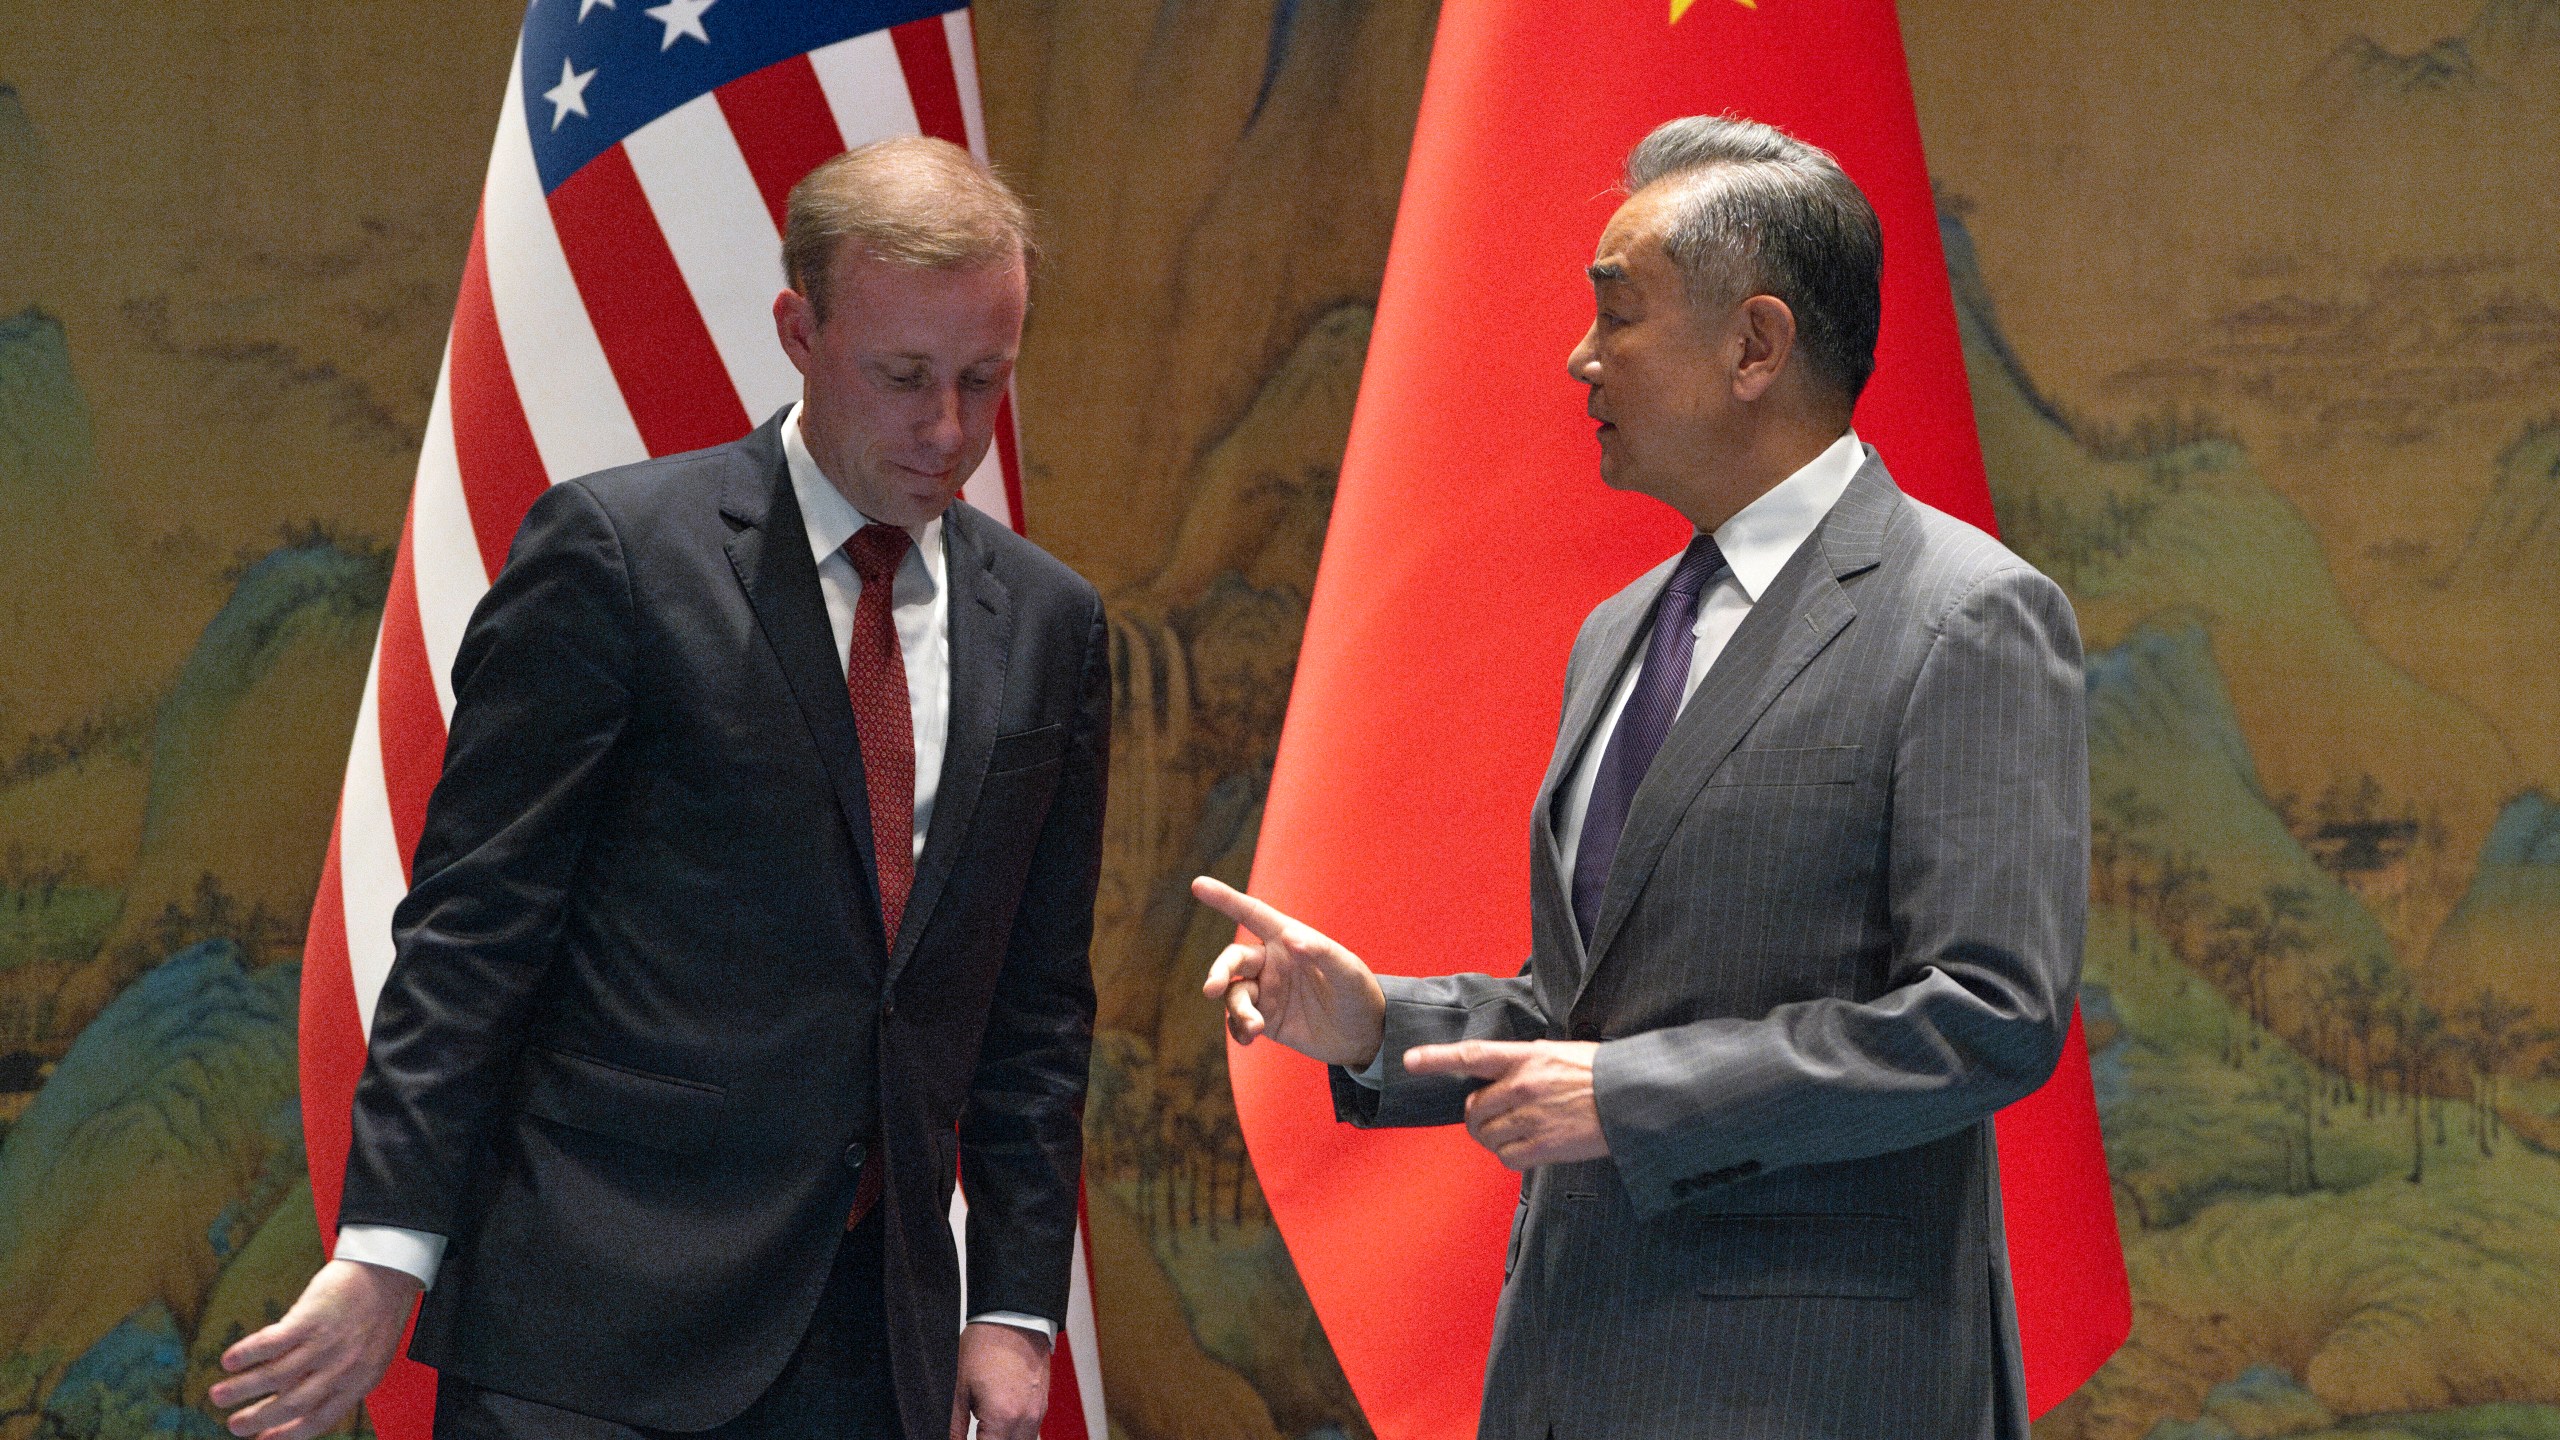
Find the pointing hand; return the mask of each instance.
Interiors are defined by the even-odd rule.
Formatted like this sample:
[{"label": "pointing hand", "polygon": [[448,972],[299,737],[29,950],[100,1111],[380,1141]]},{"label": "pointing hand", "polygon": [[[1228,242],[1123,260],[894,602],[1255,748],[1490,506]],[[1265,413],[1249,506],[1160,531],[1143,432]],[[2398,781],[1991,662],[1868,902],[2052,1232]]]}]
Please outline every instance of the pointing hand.
[{"label": "pointing hand", "polygon": [[1318,1060],[1356,1070],[1371,1064],[1383,1041],[1384,995],[1372,971],[1356,956],[1330,938],[1266,904],[1211,877],[1200,876],[1191,883],[1196,899],[1234,921],[1253,938],[1229,945],[1213,965],[1203,986],[1205,996],[1224,1002],[1228,1032],[1240,1044],[1249,1045],[1264,1035]]},{"label": "pointing hand", "polygon": [[1610,1152],[1596,1104],[1593,1071],[1598,1045],[1587,1042],[1553,1041],[1512,1042],[1479,1040],[1413,1047],[1402,1061],[1408,1073],[1460,1076],[1488,1082],[1468,1096],[1466,1104],[1467,1126],[1472,1136],[1511,1169],[1524,1172],[1537,1166],[1603,1158]]}]

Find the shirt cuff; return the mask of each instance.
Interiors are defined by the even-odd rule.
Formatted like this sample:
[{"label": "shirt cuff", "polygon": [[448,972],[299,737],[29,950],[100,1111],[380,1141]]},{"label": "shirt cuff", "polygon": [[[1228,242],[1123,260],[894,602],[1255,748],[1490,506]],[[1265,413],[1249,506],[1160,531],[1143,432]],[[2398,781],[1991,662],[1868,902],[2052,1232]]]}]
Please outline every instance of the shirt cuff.
[{"label": "shirt cuff", "polygon": [[1385,1072],[1388,1056],[1383,1039],[1378,1052],[1367,1066],[1358,1071],[1345,1071],[1353,1081],[1373,1091],[1383,1091]]},{"label": "shirt cuff", "polygon": [[444,1236],[385,1225],[351,1224],[339,1228],[333,1258],[375,1265],[400,1271],[418,1279],[423,1287],[432,1288],[448,1240]]},{"label": "shirt cuff", "polygon": [[988,1311],[971,1316],[968,1323],[995,1323],[1035,1332],[1054,1345],[1057,1327],[1055,1323],[1043,1317],[1010,1311]]}]

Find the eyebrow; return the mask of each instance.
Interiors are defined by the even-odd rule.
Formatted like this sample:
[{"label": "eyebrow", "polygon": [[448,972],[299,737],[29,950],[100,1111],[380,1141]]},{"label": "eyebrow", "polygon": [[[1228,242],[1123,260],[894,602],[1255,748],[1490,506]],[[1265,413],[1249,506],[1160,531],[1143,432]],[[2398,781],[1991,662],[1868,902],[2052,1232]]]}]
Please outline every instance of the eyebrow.
[{"label": "eyebrow", "polygon": [[1588,266],[1586,272],[1594,286],[1605,283],[1624,281],[1629,277],[1623,263],[1613,261]]},{"label": "eyebrow", "polygon": [[[907,351],[903,352],[883,352],[870,358],[870,363],[885,364],[913,363],[930,366],[933,362],[933,357],[923,352]],[[960,368],[971,369],[990,364],[1005,363],[1018,359],[1018,355],[1009,355],[999,352],[964,362]]]}]

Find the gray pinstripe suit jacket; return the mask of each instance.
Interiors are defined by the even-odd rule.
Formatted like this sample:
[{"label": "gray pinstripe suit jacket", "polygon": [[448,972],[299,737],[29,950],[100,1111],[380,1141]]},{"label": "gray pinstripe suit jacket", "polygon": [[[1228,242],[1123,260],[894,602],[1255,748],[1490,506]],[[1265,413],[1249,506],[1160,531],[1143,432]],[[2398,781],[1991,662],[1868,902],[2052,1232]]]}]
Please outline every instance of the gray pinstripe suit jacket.
[{"label": "gray pinstripe suit jacket", "polygon": [[1533,820],[1533,953],[1520,975],[1389,979],[1383,1088],[1333,1073],[1338,1113],[1364,1126],[1459,1122],[1466,1085],[1401,1070],[1406,1047],[1467,1037],[1600,1040],[1595,1089],[1611,1158],[1530,1172],[1512,1233],[1479,1433],[1488,1440],[1692,1435],[1727,1440],[2025,1440],[2026,1425],[1989,1116],[2047,1078],[2066,1031],[2086,920],[2087,782],[2080,646],[2060,589],[1985,534],[1902,495],[1872,451],[1842,499],[1761,596],[1675,723],[1634,801],[1586,955],[1560,877],[1552,810],[1625,667],[1639,658],[1668,562],[1595,609],[1568,665],[1562,726]]}]

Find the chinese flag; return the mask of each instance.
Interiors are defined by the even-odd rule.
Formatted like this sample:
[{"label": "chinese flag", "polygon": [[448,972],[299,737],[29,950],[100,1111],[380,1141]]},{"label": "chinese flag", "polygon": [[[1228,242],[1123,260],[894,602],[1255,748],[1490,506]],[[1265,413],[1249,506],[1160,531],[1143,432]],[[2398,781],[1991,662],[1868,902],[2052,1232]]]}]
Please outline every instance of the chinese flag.
[{"label": "chinese flag", "polygon": [[[1881,355],[1855,420],[1910,494],[1982,527],[1993,523],[1906,65],[1891,0],[1453,0],[1443,7],[1375,328],[1261,834],[1252,889],[1392,973],[1513,972],[1528,951],[1529,812],[1556,731],[1567,650],[1586,611],[1684,544],[1689,526],[1664,505],[1603,487],[1592,432],[1564,360],[1591,316],[1584,264],[1619,197],[1611,191],[1624,154],[1656,124],[1681,114],[1729,112],[1774,124],[1834,153],[1879,210],[1886,239]],[[1361,1133],[1333,1122],[1321,1067],[1273,1044],[1230,1050],[1237,1104],[1262,1184],[1325,1330],[1372,1425],[1388,1440],[1473,1434],[1516,1179],[1455,1128]],[[1998,1117],[1998,1139],[2031,1405],[2040,1415],[2090,1376],[2129,1332],[2130,1308],[2085,1050],[2077,1023],[2053,1082]]]}]

